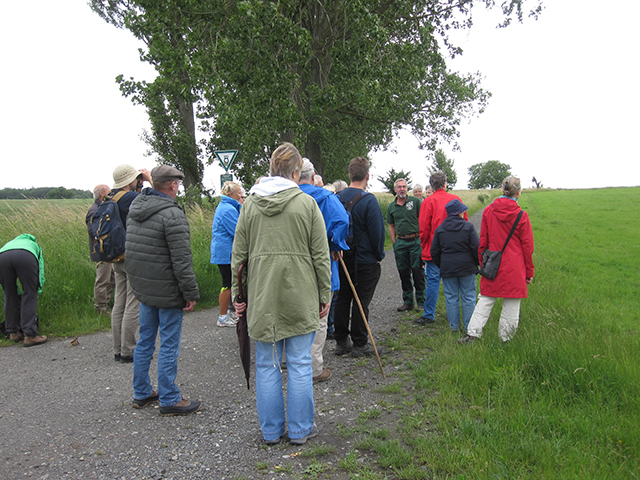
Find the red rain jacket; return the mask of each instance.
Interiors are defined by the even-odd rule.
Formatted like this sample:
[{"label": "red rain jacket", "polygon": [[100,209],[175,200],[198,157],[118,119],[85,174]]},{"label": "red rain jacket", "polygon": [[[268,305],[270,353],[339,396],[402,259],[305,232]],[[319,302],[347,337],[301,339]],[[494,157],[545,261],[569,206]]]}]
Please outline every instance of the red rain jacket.
[{"label": "red rain jacket", "polygon": [[[443,189],[439,189],[423,201],[420,207],[419,221],[420,229],[420,236],[422,252],[422,259],[428,261],[432,261],[431,252],[431,244],[436,230],[447,216],[446,208],[446,204],[452,200],[456,199],[461,200],[458,196],[448,193]],[[468,220],[467,212],[465,210],[464,219]]]},{"label": "red rain jacket", "polygon": [[[528,214],[524,212],[514,233],[502,255],[501,263],[496,278],[492,280],[482,277],[480,287],[482,295],[486,296],[504,298],[527,298],[526,278],[534,278],[534,267],[532,257],[534,249],[534,242],[530,220]],[[521,210],[516,201],[508,198],[498,198],[484,210],[482,218],[480,238],[480,246],[478,250],[480,263],[482,263],[482,251],[488,248],[494,251],[498,251],[502,249],[515,220]]]}]

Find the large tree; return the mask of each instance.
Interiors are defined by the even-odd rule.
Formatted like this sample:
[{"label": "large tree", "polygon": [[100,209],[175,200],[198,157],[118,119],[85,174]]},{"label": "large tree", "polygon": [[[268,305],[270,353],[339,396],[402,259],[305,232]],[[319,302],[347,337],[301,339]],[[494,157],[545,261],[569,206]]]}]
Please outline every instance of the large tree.
[{"label": "large tree", "polygon": [[[494,0],[92,0],[92,7],[112,23],[128,28],[150,45],[141,57],[155,66],[161,78],[154,92],[148,86],[133,82],[124,84],[124,90],[139,97],[150,111],[165,111],[166,128],[152,129],[150,143],[166,162],[168,154],[159,152],[186,124],[179,102],[196,106],[205,136],[203,143],[210,160],[215,150],[234,148],[240,150],[233,168],[238,176],[248,182],[266,172],[270,153],[281,141],[293,141],[328,181],[345,175],[349,158],[389,145],[396,131],[407,124],[424,147],[434,148],[438,141],[455,142],[460,119],[482,111],[489,96],[479,85],[479,75],[460,75],[447,69],[445,58],[462,52],[449,42],[449,29],[469,27],[473,5],[494,8]],[[523,18],[523,0],[506,0],[502,5],[505,21]],[[188,137],[197,156],[194,135]],[[153,103],[152,96],[165,97]]]},{"label": "large tree", "polygon": [[385,176],[378,176],[377,178],[385,187],[389,193],[396,195],[395,188],[395,182],[400,179],[404,179],[410,190],[412,182],[410,174],[400,170],[397,173],[393,167]]},{"label": "large tree", "polygon": [[499,188],[505,178],[511,175],[510,170],[510,165],[502,163],[496,160],[492,160],[486,162],[473,165],[468,169],[470,177],[468,188],[473,189]]},{"label": "large tree", "polygon": [[429,167],[429,173],[432,174],[438,171],[441,171],[445,173],[447,178],[447,190],[452,190],[455,186],[457,182],[457,174],[454,168],[454,163],[452,159],[448,159],[442,149],[438,149],[435,153],[435,157],[433,163],[433,165]]}]

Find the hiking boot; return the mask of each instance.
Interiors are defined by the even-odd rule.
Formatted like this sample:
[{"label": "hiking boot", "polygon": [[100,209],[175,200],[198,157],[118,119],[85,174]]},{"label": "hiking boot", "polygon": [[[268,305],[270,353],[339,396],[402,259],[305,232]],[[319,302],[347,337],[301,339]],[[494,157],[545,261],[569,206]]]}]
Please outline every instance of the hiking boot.
[{"label": "hiking boot", "polygon": [[329,369],[323,369],[323,370],[320,375],[316,376],[313,377],[313,384],[315,384],[327,381],[331,378],[332,374],[331,370]]},{"label": "hiking boot", "polygon": [[348,338],[347,340],[341,341],[337,341],[335,351],[334,349],[334,354],[338,356],[342,356],[347,354],[348,353],[352,350],[352,344],[351,342]]},{"label": "hiking boot", "polygon": [[458,340],[458,343],[461,344],[469,343],[474,341],[478,339],[478,337],[475,337],[468,334],[466,334],[466,335]]},{"label": "hiking boot", "polygon": [[219,327],[235,327],[236,324],[230,319],[228,314],[224,315],[220,315],[218,316],[217,325]]},{"label": "hiking boot", "polygon": [[129,356],[121,355],[118,361],[121,363],[133,363],[134,359],[134,356],[132,355]]},{"label": "hiking boot", "polygon": [[427,324],[432,324],[435,322],[434,319],[431,319],[423,317],[419,317],[418,319],[414,320],[414,323],[423,326]]},{"label": "hiking boot", "polygon": [[201,407],[201,402],[197,401],[190,401],[182,398],[180,402],[172,406],[168,406],[166,407],[160,406],[159,411],[159,416],[175,416],[188,415],[197,412]]},{"label": "hiking boot", "polygon": [[279,444],[283,438],[283,436],[281,436],[276,439],[272,440],[264,440],[264,441],[267,446],[271,446]]},{"label": "hiking boot", "polygon": [[9,337],[11,341],[16,343],[22,341],[24,338],[24,336],[22,332],[18,331],[19,332],[10,333],[10,337]]},{"label": "hiking boot", "polygon": [[38,335],[34,336],[28,336],[24,337],[23,345],[26,347],[29,347],[43,344],[47,342],[47,336],[43,336]]},{"label": "hiking boot", "polygon": [[144,399],[136,399],[134,398],[132,403],[132,407],[137,409],[141,409],[148,405],[159,401],[159,397],[158,392],[154,390],[155,391],[152,391],[151,395]]},{"label": "hiking boot", "polygon": [[362,346],[353,346],[351,353],[351,357],[357,358],[365,356],[370,356],[375,355],[375,350],[371,344],[368,343]]},{"label": "hiking boot", "polygon": [[414,305],[409,305],[405,304],[397,308],[397,311],[400,312],[410,311],[414,309]]},{"label": "hiking boot", "polygon": [[303,437],[295,439],[290,438],[290,444],[295,445],[304,445],[307,441],[308,440],[317,436],[318,434],[318,430],[316,426],[317,425],[313,425],[311,432],[307,435]]},{"label": "hiking boot", "polygon": [[114,361],[116,362],[120,362],[121,356],[120,354],[114,354]]}]

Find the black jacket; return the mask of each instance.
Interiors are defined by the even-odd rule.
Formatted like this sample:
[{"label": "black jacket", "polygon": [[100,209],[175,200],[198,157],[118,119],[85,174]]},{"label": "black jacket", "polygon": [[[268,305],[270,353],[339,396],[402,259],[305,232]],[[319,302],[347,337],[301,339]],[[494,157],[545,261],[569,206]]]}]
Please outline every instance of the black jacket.
[{"label": "black jacket", "polygon": [[458,216],[448,216],[436,230],[431,247],[431,258],[439,268],[441,277],[446,278],[466,276],[478,273],[478,257],[479,237],[472,223]]},{"label": "black jacket", "polygon": [[137,196],[130,207],[127,224],[125,267],[131,287],[137,299],[144,305],[161,308],[183,308],[187,301],[199,300],[199,293],[193,266],[190,239],[190,230],[184,210],[171,198],[151,188],[146,188],[141,195]]}]

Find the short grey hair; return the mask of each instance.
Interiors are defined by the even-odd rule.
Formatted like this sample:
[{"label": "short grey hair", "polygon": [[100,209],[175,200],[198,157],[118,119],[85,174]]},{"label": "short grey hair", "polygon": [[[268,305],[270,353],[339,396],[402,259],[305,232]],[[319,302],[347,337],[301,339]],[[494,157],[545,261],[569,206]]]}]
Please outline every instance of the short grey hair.
[{"label": "short grey hair", "polygon": [[434,191],[444,188],[447,178],[445,173],[441,171],[439,171],[432,174],[429,181],[431,186]]},{"label": "short grey hair", "polygon": [[407,183],[406,179],[404,178],[399,178],[395,180],[394,185],[394,190],[397,186],[398,182],[403,181],[406,183]]},{"label": "short grey hair", "polygon": [[343,180],[339,179],[333,182],[333,186],[335,187],[335,192],[338,193],[347,188],[348,186],[347,182]]},{"label": "short grey hair", "polygon": [[415,190],[419,190],[423,191],[423,187],[419,184],[415,184],[413,187],[414,192]]}]

